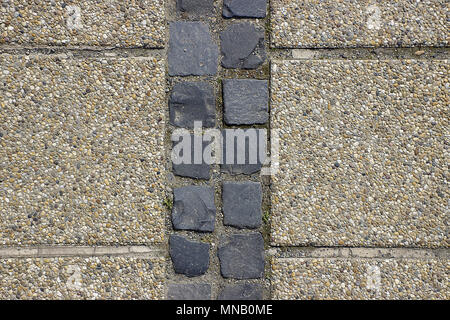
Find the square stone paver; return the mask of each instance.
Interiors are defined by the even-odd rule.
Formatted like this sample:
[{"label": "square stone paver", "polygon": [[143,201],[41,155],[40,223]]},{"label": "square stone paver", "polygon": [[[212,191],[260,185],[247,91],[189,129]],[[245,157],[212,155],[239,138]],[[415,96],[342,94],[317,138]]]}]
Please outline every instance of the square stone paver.
[{"label": "square stone paver", "polygon": [[273,260],[272,273],[273,299],[299,300],[314,299],[343,299],[347,300],[376,299],[399,300],[408,299],[438,299],[446,300],[450,299],[448,288],[449,284],[448,280],[450,264],[448,260],[432,259],[330,259],[322,258],[318,259],[300,258],[278,258]]},{"label": "square stone paver", "polygon": [[224,224],[225,225],[233,226],[239,228],[256,228],[260,226],[262,222],[262,212],[261,208],[262,200],[262,191],[261,184],[256,182],[224,182],[222,191]]},{"label": "square stone paver", "polygon": [[183,22],[172,22],[170,25],[170,34],[168,54],[168,67],[170,76],[209,75],[216,75],[218,66],[218,46],[213,40],[208,25],[201,22]]},{"label": "square stone paver", "polygon": [[226,278],[241,279],[253,279],[262,278],[264,274],[264,241],[260,233],[247,233],[245,234],[234,234],[221,239],[218,251],[218,255],[220,264],[221,275]]},{"label": "square stone paver", "polygon": [[325,48],[348,47],[402,47],[425,46],[448,46],[449,42],[448,31],[448,2],[440,0],[417,1],[403,0],[347,0],[343,1],[329,0],[271,0],[271,30],[271,46],[282,48]]},{"label": "square stone paver", "polygon": [[449,66],[447,61],[390,60],[386,61],[316,61],[276,61],[272,68],[272,96],[271,127],[280,139],[279,172],[272,177],[272,240],[274,245],[394,247],[448,247],[448,205],[449,191],[447,183],[448,165],[448,88]]},{"label": "square stone paver", "polygon": [[266,145],[267,133],[266,129],[251,129],[226,129],[222,131],[223,142],[221,171],[234,175],[243,174],[249,175],[259,172],[265,160],[266,152]]},{"label": "square stone paver", "polygon": [[165,86],[164,63],[155,58],[123,59],[89,59],[65,58],[61,56],[21,56],[1,55],[0,63],[0,244],[5,245],[32,245],[39,244],[56,245],[135,244],[158,243],[164,240],[164,218],[165,180],[166,172],[164,166]]},{"label": "square stone paver", "polygon": [[226,124],[231,125],[263,124],[267,122],[269,117],[268,108],[269,97],[268,88],[268,81],[263,80],[243,79],[224,79],[223,84],[224,112],[224,120]]},{"label": "square stone paver", "polygon": [[[204,157],[199,158],[204,154],[205,150],[208,146],[213,144],[213,142],[203,141],[201,136],[192,134],[186,133],[176,137],[175,141],[173,141],[172,157],[172,165],[175,175],[197,179],[209,180],[211,173],[211,164],[209,164]],[[196,143],[198,143],[199,148],[197,149],[201,150],[201,154],[196,154]],[[185,152],[190,149],[190,158]],[[197,139],[195,143],[194,139]]]},{"label": "square stone paver", "polygon": [[147,300],[164,299],[165,259],[161,258],[103,257],[60,257],[58,258],[20,258],[0,259],[0,299],[5,300],[29,300],[33,299],[58,300],[78,299],[82,300],[101,299],[121,299],[125,300],[134,299]]},{"label": "square stone paver", "polygon": [[221,291],[219,295],[218,300],[262,300],[262,287],[258,284],[246,283],[241,284],[228,285]]},{"label": "square stone paver", "polygon": [[266,15],[266,11],[268,0],[223,0],[223,16],[227,18],[264,18]]},{"label": "square stone paver", "polygon": [[186,15],[189,17],[201,18],[205,16],[214,16],[215,12],[214,1],[216,0],[176,0],[176,4],[178,12],[183,13],[181,14]]},{"label": "square stone paver", "polygon": [[193,277],[203,275],[207,270],[209,266],[209,253],[210,245],[206,243],[193,241],[187,239],[181,236],[172,234],[169,240],[170,254],[174,268],[176,273],[183,274],[189,277]]},{"label": "square stone paver", "polygon": [[3,1],[0,10],[0,44],[11,44],[47,46],[80,46],[91,47],[95,46],[110,47],[136,47],[159,48],[164,47],[166,30],[165,15],[165,0],[146,0],[138,2],[133,0],[117,0],[103,1],[81,0],[65,1],[61,0],[49,1],[36,1],[10,0]]},{"label": "square stone paver", "polygon": [[171,124],[179,127],[188,128],[194,128],[194,121],[201,121],[201,126],[207,128],[214,127],[216,123],[216,118],[215,114],[216,108],[216,101],[213,87],[206,82],[182,82],[174,85],[169,99],[170,119]]},{"label": "square stone paver", "polygon": [[211,300],[211,288],[210,284],[198,283],[194,283],[190,284],[168,284],[168,294],[167,296],[168,300]]},{"label": "square stone paver", "polygon": [[203,232],[210,232],[214,231],[215,223],[216,209],[214,201],[214,189],[207,186],[185,186],[187,187],[175,188],[174,191],[174,204],[172,212],[172,221],[174,229],[181,230],[191,230]]},{"label": "square stone paver", "polygon": [[241,23],[233,23],[221,32],[220,36],[222,59],[222,67],[229,69],[255,69],[264,63],[266,56],[264,41],[264,31],[256,28],[254,24],[247,22],[243,22]]}]

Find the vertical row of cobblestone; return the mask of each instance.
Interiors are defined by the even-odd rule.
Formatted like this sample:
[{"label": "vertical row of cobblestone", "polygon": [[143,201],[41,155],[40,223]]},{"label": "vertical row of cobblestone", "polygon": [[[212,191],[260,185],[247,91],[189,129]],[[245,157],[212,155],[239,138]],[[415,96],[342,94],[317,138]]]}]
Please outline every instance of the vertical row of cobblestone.
[{"label": "vertical row of cobblestone", "polygon": [[[173,204],[171,210],[171,222],[173,230],[169,240],[169,248],[173,269],[168,286],[168,299],[263,299],[264,262],[263,217],[264,196],[260,175],[263,159],[258,155],[255,163],[251,161],[252,153],[265,143],[269,114],[268,66],[263,25],[267,10],[266,0],[239,1],[221,0],[177,0],[173,7],[175,20],[170,22],[168,57],[168,67],[170,90],[169,104],[170,126],[174,154],[181,159],[172,158],[172,170]],[[203,151],[211,144],[199,134],[196,122],[201,122],[203,134],[207,128],[218,129],[223,141],[221,152],[223,161],[229,159],[233,160],[210,165],[205,159],[196,159],[195,147],[199,146]],[[246,145],[243,150],[236,147],[234,155],[227,157],[226,152],[229,143],[235,144],[236,129],[244,133]],[[256,139],[252,139],[249,129],[256,129]],[[185,153],[191,148],[191,163],[185,163],[189,156]],[[242,155],[245,159],[245,164],[238,160]]]}]

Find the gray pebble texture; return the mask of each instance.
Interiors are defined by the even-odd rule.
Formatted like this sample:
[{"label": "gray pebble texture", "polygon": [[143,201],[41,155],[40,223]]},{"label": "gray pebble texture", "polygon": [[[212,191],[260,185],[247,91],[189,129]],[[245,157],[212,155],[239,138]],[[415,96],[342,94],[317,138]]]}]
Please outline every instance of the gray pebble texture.
[{"label": "gray pebble texture", "polygon": [[328,0],[272,0],[271,28],[271,45],[278,48],[327,48],[350,47],[400,47],[423,46],[448,46],[449,42],[448,31],[448,2],[440,0],[414,1],[408,0]]},{"label": "gray pebble texture", "polygon": [[329,259],[277,258],[273,260],[272,271],[273,299],[294,300],[394,300],[446,300],[450,299],[448,278],[450,263],[447,259]]},{"label": "gray pebble texture", "polygon": [[146,244],[162,242],[164,235],[165,161],[164,143],[165,105],[165,80],[164,63],[154,58],[125,59],[115,58],[70,58],[63,55],[41,56],[16,56],[5,54],[0,57],[0,131],[3,135],[0,139],[0,207],[2,222],[0,226],[0,244],[7,245],[88,245]]},{"label": "gray pebble texture", "polygon": [[46,258],[16,258],[0,259],[0,299],[5,300],[147,300],[164,299],[165,283],[165,272],[166,258],[160,258],[109,257],[68,257]]},{"label": "gray pebble texture", "polygon": [[8,0],[1,3],[0,10],[0,44],[11,44],[45,46],[111,47],[132,48],[130,47],[163,48],[165,44],[166,25],[165,18],[165,0],[144,0],[140,1],[128,0],[112,0],[106,1],[76,0],[66,1],[62,0],[42,1]]},{"label": "gray pebble texture", "polygon": [[281,139],[289,142],[280,145],[280,172],[273,176],[272,213],[272,240],[279,245],[418,247],[448,247],[447,213],[449,190],[447,183],[448,167],[448,84],[449,66],[447,60],[330,61],[329,60],[274,62],[272,71],[272,128],[277,129]]}]

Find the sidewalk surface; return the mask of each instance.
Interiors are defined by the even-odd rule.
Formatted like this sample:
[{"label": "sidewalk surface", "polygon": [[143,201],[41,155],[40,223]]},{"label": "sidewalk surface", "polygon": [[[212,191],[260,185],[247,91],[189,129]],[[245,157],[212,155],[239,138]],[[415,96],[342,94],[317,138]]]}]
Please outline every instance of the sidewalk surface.
[{"label": "sidewalk surface", "polygon": [[[4,0],[0,7],[0,299],[449,299],[449,149],[449,10],[448,1],[370,0],[112,0],[108,1],[64,0],[40,1]],[[219,149],[227,163],[178,163],[172,155],[181,145],[177,135],[182,132],[194,143],[177,156],[196,160],[197,122],[223,136]],[[248,135],[229,158],[228,145],[237,131]],[[210,146],[205,140],[198,145],[204,155]],[[264,162],[264,154],[271,155],[271,163]],[[252,163],[253,150],[260,152]]]}]

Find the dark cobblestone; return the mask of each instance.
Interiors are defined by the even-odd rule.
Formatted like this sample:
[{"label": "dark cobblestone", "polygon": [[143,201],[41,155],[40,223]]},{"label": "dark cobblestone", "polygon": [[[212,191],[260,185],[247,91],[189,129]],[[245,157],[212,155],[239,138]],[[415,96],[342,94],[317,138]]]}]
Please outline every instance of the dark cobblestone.
[{"label": "dark cobblestone", "polygon": [[169,76],[209,75],[213,75],[217,73],[218,59],[218,50],[217,46],[213,41],[208,26],[200,22],[172,22],[170,25],[170,35],[168,55]]},{"label": "dark cobblestone", "polygon": [[[236,145],[238,139],[235,139],[234,154],[234,161],[232,164],[227,162],[221,165],[221,170],[230,174],[235,175],[240,174],[244,174],[249,175],[257,172],[261,170],[262,164],[264,161],[259,154],[266,155],[265,150],[259,153],[259,142],[261,139],[266,140],[262,130],[266,129],[256,130],[256,139],[251,138],[251,135],[245,138],[246,140],[245,155],[245,164],[238,164],[238,155]],[[232,134],[234,129],[225,129],[223,132],[223,159],[226,160],[227,154],[227,142],[227,135]],[[253,156],[257,156],[256,157],[256,163],[250,163],[255,161],[252,161]],[[228,148],[232,148],[231,146]]]},{"label": "dark cobblestone", "polygon": [[190,241],[181,236],[175,235],[171,235],[169,240],[170,250],[170,254],[173,264],[176,273],[183,274],[189,277],[199,276],[205,273],[209,266],[209,251],[210,245],[206,243]]},{"label": "dark cobblestone", "polygon": [[262,287],[258,284],[253,284],[243,283],[245,284],[230,285],[226,286],[219,294],[218,300],[262,300]]},{"label": "dark cobblestone", "polygon": [[222,61],[222,66],[226,68],[235,69],[255,69],[265,62],[266,56],[264,45],[264,32],[257,30],[253,24],[247,22],[243,23],[236,23],[223,30],[220,36],[221,42],[221,51],[223,56]]},{"label": "dark cobblestone", "polygon": [[260,226],[262,222],[261,204],[262,202],[262,191],[261,184],[256,182],[238,182],[236,183],[228,182],[223,183],[223,204],[224,224],[240,228],[256,228]]},{"label": "dark cobblestone", "polygon": [[172,212],[172,220],[174,229],[181,230],[190,230],[206,232],[212,232],[214,229],[216,210],[214,202],[214,192],[213,188],[202,186],[188,186],[174,189],[174,204]]},{"label": "dark cobblestone", "polygon": [[262,124],[268,121],[269,114],[268,111],[268,81],[263,80],[241,79],[228,79],[223,81],[224,113],[224,119],[227,125]]},{"label": "dark cobblestone", "polygon": [[227,18],[263,18],[266,16],[267,0],[223,0],[223,16]]},{"label": "dark cobblestone", "polygon": [[168,294],[167,296],[168,300],[211,300],[211,286],[208,284],[198,283],[200,284],[168,284]]},{"label": "dark cobblestone", "polygon": [[178,11],[190,17],[213,16],[215,12],[214,4],[214,0],[177,0],[177,11]]},{"label": "dark cobblestone", "polygon": [[254,279],[263,277],[264,273],[264,242],[260,233],[251,233],[249,234],[237,234],[229,236],[221,241],[221,244],[218,250],[218,255],[220,263],[221,275],[226,278],[243,279]]},{"label": "dark cobblestone", "polygon": [[216,123],[215,118],[215,100],[214,90],[212,86],[205,82],[182,82],[175,85],[169,100],[170,114],[170,123],[176,126],[186,128],[194,128],[194,121],[201,121],[203,127],[214,127]]},{"label": "dark cobblestone", "polygon": [[[197,164],[194,163],[194,145],[193,141],[194,137],[193,133],[190,137],[192,143],[190,143],[191,149],[191,159],[190,163],[183,163],[177,164],[173,163],[173,170],[175,175],[181,176],[188,177],[196,179],[204,179],[208,180],[210,177],[210,172],[211,166],[205,162],[203,157],[201,163]],[[203,142],[203,151],[210,142]],[[174,145],[178,143],[177,141],[174,141]],[[186,139],[188,135],[182,137]],[[180,157],[184,154],[181,154]]]}]

